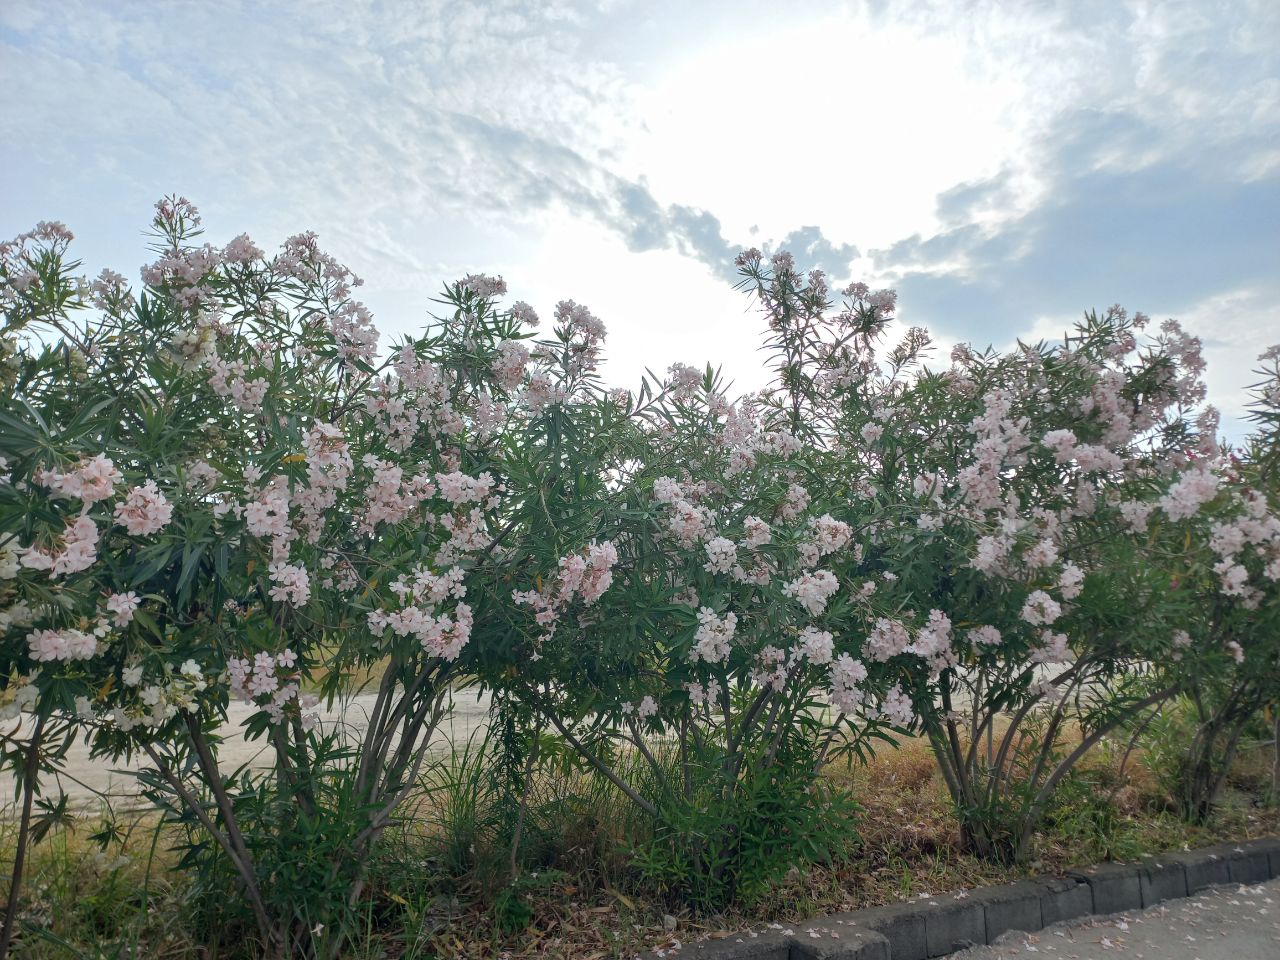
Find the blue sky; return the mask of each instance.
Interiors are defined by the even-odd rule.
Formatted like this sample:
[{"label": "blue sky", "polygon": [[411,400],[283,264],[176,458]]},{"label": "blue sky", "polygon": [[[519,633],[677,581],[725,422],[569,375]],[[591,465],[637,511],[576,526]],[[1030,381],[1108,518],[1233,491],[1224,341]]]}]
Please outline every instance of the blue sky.
[{"label": "blue sky", "polygon": [[472,271],[497,273],[546,316],[559,298],[583,301],[610,327],[609,379],[630,385],[644,368],[715,360],[745,389],[760,384],[759,321],[732,286],[732,255],[743,246],[790,247],[801,264],[899,289],[901,322],[928,327],[943,345],[1058,336],[1082,311],[1118,302],[1159,319],[1173,315],[1205,340],[1211,393],[1234,435],[1255,356],[1280,337],[1280,4],[1274,0],[1036,3],[572,2],[184,2],[4,0],[0,7],[0,157],[8,182],[0,197],[0,233],[10,237],[44,218],[67,222],[90,273],[108,265],[136,279],[152,202],[169,191],[196,201],[216,244],[244,231],[265,247],[306,228],[367,280],[363,293],[385,335],[418,329],[440,284]]}]

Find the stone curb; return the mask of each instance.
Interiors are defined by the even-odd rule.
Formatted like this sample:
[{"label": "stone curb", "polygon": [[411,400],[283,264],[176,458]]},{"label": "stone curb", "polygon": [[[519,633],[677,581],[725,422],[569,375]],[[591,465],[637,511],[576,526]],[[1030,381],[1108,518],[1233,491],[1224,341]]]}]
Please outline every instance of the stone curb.
[{"label": "stone curb", "polygon": [[1167,900],[1190,896],[1209,886],[1240,883],[1253,884],[1280,877],[1280,837],[1220,845],[1200,850],[1148,856],[1136,862],[1100,864],[1058,876],[1037,877],[1008,884],[827,916],[784,928],[757,929],[715,940],[700,941],[641,955],[644,960],[930,960],[969,946],[989,944],[1012,929],[1032,933],[1056,923],[1089,915],[1106,915],[1147,908]]}]

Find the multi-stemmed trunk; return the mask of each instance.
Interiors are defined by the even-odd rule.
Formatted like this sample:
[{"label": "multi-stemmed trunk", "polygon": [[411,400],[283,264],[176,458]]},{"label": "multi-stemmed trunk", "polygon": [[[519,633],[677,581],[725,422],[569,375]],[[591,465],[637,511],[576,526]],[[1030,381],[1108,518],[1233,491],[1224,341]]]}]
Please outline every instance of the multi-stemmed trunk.
[{"label": "multi-stemmed trunk", "polygon": [[25,751],[22,775],[22,806],[13,865],[3,919],[3,928],[0,932],[0,960],[7,960],[16,924],[20,893],[30,832],[32,809],[40,758],[45,721],[45,717],[41,716],[36,721],[30,741]]},{"label": "multi-stemmed trunk", "polygon": [[1238,750],[1240,740],[1248,723],[1256,716],[1263,703],[1264,695],[1247,684],[1241,684],[1231,690],[1221,702],[1211,705],[1197,697],[1197,706],[1201,719],[1182,766],[1178,802],[1180,813],[1189,823],[1204,824],[1211,819],[1221,790],[1225,783]]},{"label": "multi-stemmed trunk", "polygon": [[[1089,679],[1088,664],[1078,663],[1050,681],[1058,689],[1058,703],[1049,710],[1045,728],[1032,737],[1025,727],[1035,708],[1048,705],[1040,695],[1025,697],[1015,711],[1006,714],[1007,698],[995,695],[984,699],[982,683],[978,680],[968,723],[962,726],[951,707],[951,684],[957,680],[949,670],[943,674],[942,711],[925,719],[925,730],[960,822],[962,847],[980,857],[1003,863],[1024,862],[1031,854],[1034,838],[1056,787],[1099,741],[1130,719],[1171,696],[1177,688],[1163,688],[1129,702],[1106,717],[1093,717],[1079,743],[1063,755],[1062,735],[1069,722],[1066,706]],[[996,736],[996,721],[1007,714],[1009,722],[1002,735]]]}]

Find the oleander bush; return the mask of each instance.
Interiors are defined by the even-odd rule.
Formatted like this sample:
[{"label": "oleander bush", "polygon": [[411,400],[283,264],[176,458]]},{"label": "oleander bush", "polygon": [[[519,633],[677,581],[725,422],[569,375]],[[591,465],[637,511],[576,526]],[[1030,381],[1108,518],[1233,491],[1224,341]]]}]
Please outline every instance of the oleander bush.
[{"label": "oleander bush", "polygon": [[[1243,730],[1280,697],[1279,350],[1264,354],[1248,444],[1224,447],[1204,392],[1199,342],[1171,320],[1157,327],[1119,308],[1088,314],[1066,341],[933,355],[927,333],[914,327],[893,342],[896,295],[798,270],[789,253],[740,255],[741,286],[761,311],[772,379],[756,394],[730,398],[716,369],[676,364],[627,391],[603,384],[604,323],[571,299],[557,303],[546,334],[528,304],[503,305],[503,280],[474,274],[445,287],[421,333],[384,345],[356,294],[361,281],[302,233],[269,256],[246,236],[211,245],[190,202],[170,197],[156,205],[154,251],[137,288],[109,270],[92,282],[79,278],[66,227],[45,223],[0,247],[0,677],[5,765],[19,782],[18,830],[0,958],[13,941],[25,852],[67,809],[52,789],[69,743],[82,738],[103,761],[128,768],[180,841],[176,860],[208,936],[271,956],[340,957],[366,925],[411,827],[434,839],[423,868],[484,885],[499,929],[512,933],[571,847],[557,833],[573,803],[616,810],[612,825],[573,848],[608,862],[620,855],[667,900],[708,911],[758,900],[798,866],[841,863],[860,849],[856,792],[826,767],[861,764],[908,733],[929,743],[969,851],[997,862],[1025,862],[1043,825],[1117,838],[1114,806],[1091,796],[1080,763],[1120,731],[1140,731],[1175,696],[1195,705],[1195,733],[1177,784],[1180,809],[1195,822],[1209,817]],[[428,748],[462,686],[491,692],[491,732],[482,749],[443,761]],[[219,758],[225,737],[263,741],[267,768],[231,768]],[[361,724],[326,719],[362,692],[370,706]],[[231,702],[247,705],[248,721],[228,723]]]}]

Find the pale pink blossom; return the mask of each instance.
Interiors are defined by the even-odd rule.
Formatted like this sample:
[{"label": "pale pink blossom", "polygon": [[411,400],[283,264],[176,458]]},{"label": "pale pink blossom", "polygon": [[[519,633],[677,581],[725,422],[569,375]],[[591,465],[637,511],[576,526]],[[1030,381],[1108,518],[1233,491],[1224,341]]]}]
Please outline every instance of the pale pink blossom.
[{"label": "pale pink blossom", "polygon": [[143,485],[132,488],[124,500],[116,505],[115,514],[116,523],[125,527],[130,535],[144,536],[156,533],[169,523],[172,517],[172,506],[157,487],[154,480],[148,480]]},{"label": "pale pink blossom", "polygon": [[97,647],[97,639],[91,634],[75,629],[67,628],[62,630],[45,629],[34,631],[27,636],[31,657],[37,661],[62,661],[91,659],[94,655]]},{"label": "pale pink blossom", "polygon": [[744,547],[751,549],[768,544],[771,539],[771,529],[767,523],[758,517],[750,516],[744,520],[744,537],[742,543]]},{"label": "pale pink blossom", "polygon": [[66,473],[51,471],[38,471],[35,477],[37,481],[64,496],[79,499],[87,505],[109,499],[114,495],[115,485],[122,481],[123,477],[111,460],[102,454],[81,461],[73,470]]},{"label": "pale pink blossom", "polygon": [[865,693],[859,685],[867,678],[868,672],[864,664],[846,654],[841,654],[831,665],[829,679],[831,704],[839,711],[846,714],[856,713],[865,703]]},{"label": "pale pink blossom", "polygon": [[1068,644],[1068,639],[1065,633],[1054,633],[1048,630],[1041,630],[1040,635],[1040,644],[1031,651],[1031,662],[1041,664],[1069,663],[1073,659],[1073,654]]},{"label": "pale pink blossom", "polygon": [[135,612],[140,604],[137,595],[133,590],[126,593],[110,594],[106,602],[106,609],[113,614],[113,621],[116,627],[126,627],[132,620]]},{"label": "pale pink blossom", "polygon": [[1205,504],[1216,496],[1219,482],[1217,477],[1206,469],[1197,467],[1187,471],[1179,479],[1159,501],[1159,506],[1171,520],[1177,521],[1191,517]]},{"label": "pale pink blossom", "polygon": [[272,599],[290,603],[295,606],[305,606],[310,597],[311,587],[309,574],[303,567],[283,562],[274,562],[269,564],[268,571],[273,585],[269,594]]},{"label": "pale pink blossom", "polygon": [[834,648],[834,638],[831,632],[819,630],[809,625],[800,634],[798,647],[800,654],[813,663],[819,665],[824,665],[831,662]]},{"label": "pale pink blossom", "polygon": [[829,513],[810,521],[812,542],[820,556],[825,556],[844,548],[850,541],[852,537],[852,530],[847,523],[834,519]]},{"label": "pale pink blossom", "polygon": [[1000,645],[1002,638],[1001,632],[996,627],[989,625],[982,625],[968,630],[968,637],[975,644],[981,647],[994,647]]},{"label": "pale pink blossom", "polygon": [[529,360],[529,350],[518,340],[506,340],[500,344],[497,351],[498,355],[493,364],[493,371],[495,379],[502,388],[509,391],[518,387],[522,380]]},{"label": "pale pink blossom", "polygon": [[1035,590],[1027,597],[1021,612],[1021,618],[1026,622],[1034,626],[1046,626],[1056,621],[1062,612],[1060,604],[1042,590]]},{"label": "pale pink blossom", "polygon": [[947,664],[952,659],[951,642],[951,621],[942,611],[934,609],[929,612],[927,621],[916,634],[916,638],[908,649],[923,659],[927,660],[936,668]]},{"label": "pale pink blossom", "polygon": [[33,546],[21,551],[19,558],[23,567],[36,570],[47,570],[52,578],[84,571],[96,562],[99,532],[92,518],[86,514],[81,514],[66,526],[61,543],[61,549]]},{"label": "pale pink blossom", "polygon": [[1077,440],[1075,433],[1067,429],[1062,429],[1047,432],[1042,439],[1042,445],[1054,452],[1056,461],[1064,464],[1072,461]]},{"label": "pale pink blossom", "polygon": [[1058,552],[1056,544],[1048,538],[1039,541],[1024,553],[1023,558],[1028,567],[1034,569],[1048,567],[1057,562]]},{"label": "pale pink blossom", "polygon": [[796,599],[812,615],[820,614],[824,610],[829,599],[838,589],[838,580],[832,572],[825,570],[820,570],[805,575],[785,585],[783,589],[784,595]]},{"label": "pale pink blossom", "polygon": [[737,548],[733,541],[723,537],[716,537],[707,541],[704,547],[709,559],[704,565],[705,570],[712,573],[728,573],[733,567],[737,559]]},{"label": "pale pink blossom", "polygon": [[907,651],[911,643],[910,635],[906,626],[899,621],[881,617],[876,620],[868,636],[866,651],[871,660],[882,662]]},{"label": "pale pink blossom", "polygon": [[695,662],[700,659],[708,663],[721,663],[727,661],[730,650],[730,644],[737,626],[737,616],[730,611],[721,619],[711,608],[703,607],[698,612],[699,625],[694,637],[694,645],[690,652],[690,659]]},{"label": "pale pink blossom", "polygon": [[1084,573],[1080,567],[1073,563],[1068,563],[1063,566],[1058,583],[1060,592],[1064,599],[1071,600],[1079,596],[1083,589]]},{"label": "pale pink blossom", "polygon": [[1123,501],[1118,506],[1121,515],[1133,532],[1141,533],[1146,531],[1150,515],[1155,509],[1155,505],[1136,501]]},{"label": "pale pink blossom", "polygon": [[888,692],[878,708],[878,715],[893,725],[899,727],[908,727],[914,722],[915,716],[914,707],[910,697],[904,691],[900,683],[895,685]]},{"label": "pale pink blossom", "polygon": [[810,494],[804,487],[797,483],[792,483],[789,487],[784,502],[780,505],[779,513],[784,519],[791,520],[799,516],[808,506],[810,502]]}]

